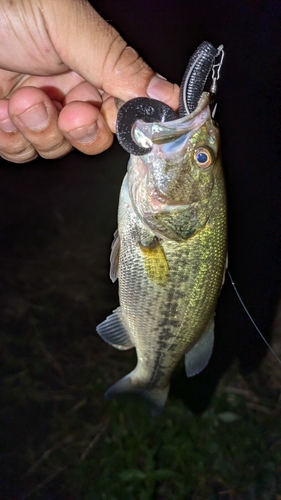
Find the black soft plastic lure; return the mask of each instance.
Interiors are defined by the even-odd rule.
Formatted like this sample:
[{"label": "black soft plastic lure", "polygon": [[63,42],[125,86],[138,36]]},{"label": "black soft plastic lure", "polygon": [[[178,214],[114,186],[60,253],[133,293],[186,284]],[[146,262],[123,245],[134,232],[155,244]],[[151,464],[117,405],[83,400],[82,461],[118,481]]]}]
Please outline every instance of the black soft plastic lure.
[{"label": "black soft plastic lure", "polygon": [[[138,145],[133,136],[133,129],[135,121],[140,119],[148,123],[172,121],[185,116],[193,112],[196,108],[205,86],[206,81],[211,70],[214,66],[215,57],[222,51],[222,45],[217,49],[209,42],[204,41],[196,50],[190,59],[183,78],[180,89],[180,96],[178,113],[162,102],[154,99],[144,98],[136,98],[128,101],[119,110],[117,119],[116,128],[117,137],[120,144],[126,151],[133,155],[141,156],[150,152],[152,148]],[[213,82],[212,87],[215,88],[216,77],[213,73]]]}]

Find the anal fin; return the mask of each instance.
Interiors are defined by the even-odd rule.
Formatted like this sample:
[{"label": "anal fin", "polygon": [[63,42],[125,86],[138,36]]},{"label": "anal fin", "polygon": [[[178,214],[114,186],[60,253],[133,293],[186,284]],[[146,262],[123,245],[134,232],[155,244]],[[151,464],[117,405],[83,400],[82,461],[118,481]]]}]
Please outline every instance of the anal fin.
[{"label": "anal fin", "polygon": [[190,351],[185,354],[185,369],[187,377],[191,377],[201,372],[207,365],[209,361],[212,354],[213,347],[214,341],[214,321],[213,319],[206,331],[200,339],[194,346]]},{"label": "anal fin", "polygon": [[122,318],[122,310],[120,306],[116,310],[101,323],[95,328],[97,332],[104,341],[116,348],[120,350],[126,350],[134,347],[131,338],[124,325]]}]

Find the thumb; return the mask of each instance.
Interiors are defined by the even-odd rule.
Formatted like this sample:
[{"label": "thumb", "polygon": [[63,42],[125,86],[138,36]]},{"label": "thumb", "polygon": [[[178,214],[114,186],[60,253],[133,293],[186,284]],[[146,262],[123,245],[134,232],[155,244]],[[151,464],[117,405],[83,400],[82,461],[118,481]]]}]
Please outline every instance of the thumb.
[{"label": "thumb", "polygon": [[51,41],[62,62],[80,75],[93,85],[111,95],[125,101],[135,97],[147,96],[163,101],[174,109],[178,109],[179,91],[178,86],[156,76],[154,71],[146,64],[133,48],[129,47],[116,30],[111,26],[84,0],[50,0],[44,2],[44,18]]}]

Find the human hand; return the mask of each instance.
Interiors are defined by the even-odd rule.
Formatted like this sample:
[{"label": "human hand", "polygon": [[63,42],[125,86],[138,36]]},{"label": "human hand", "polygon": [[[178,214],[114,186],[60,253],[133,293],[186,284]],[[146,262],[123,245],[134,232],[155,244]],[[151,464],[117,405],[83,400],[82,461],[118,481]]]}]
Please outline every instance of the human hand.
[{"label": "human hand", "polygon": [[161,100],[175,109],[178,105],[179,87],[157,77],[153,71],[107,22],[103,20],[86,0],[7,0],[1,0],[0,8],[0,156],[12,162],[23,163],[34,159],[39,155],[45,158],[58,158],[64,156],[74,147],[86,154],[92,155],[102,152],[110,146],[113,140],[117,111],[114,101],[115,97],[125,101],[135,97],[147,96]]}]

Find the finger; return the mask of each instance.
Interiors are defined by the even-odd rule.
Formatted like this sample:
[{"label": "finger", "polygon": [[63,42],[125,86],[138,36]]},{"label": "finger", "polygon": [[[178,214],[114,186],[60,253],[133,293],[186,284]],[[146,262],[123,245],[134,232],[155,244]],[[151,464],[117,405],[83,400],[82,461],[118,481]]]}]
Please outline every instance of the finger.
[{"label": "finger", "polygon": [[13,123],[25,138],[42,157],[51,159],[61,157],[67,154],[73,148],[63,135],[58,126],[58,111],[50,98],[40,89],[32,87],[24,87],[15,91],[12,95],[9,101],[9,115]]},{"label": "finger", "polygon": [[[57,75],[43,76],[25,75],[25,76],[20,83],[17,88],[22,87],[29,86],[39,88],[45,92],[52,100],[57,100],[62,102],[66,95],[74,89],[85,81],[80,75],[73,71],[66,71],[65,73]],[[1,71],[0,74],[1,77]]]},{"label": "finger", "polygon": [[[6,70],[0,69],[0,98],[2,99],[8,96],[12,89],[16,87],[22,79],[22,75],[21,74]],[[0,59],[0,64],[1,62],[1,57]]]},{"label": "finger", "polygon": [[114,97],[107,95],[109,94],[104,94],[103,97],[103,102],[102,106],[100,110],[106,122],[110,129],[113,133],[116,133],[116,123],[118,110],[116,104],[116,100]]},{"label": "finger", "polygon": [[174,109],[178,108],[179,90],[178,86],[156,76],[154,71],[139,57],[135,50],[128,46],[116,30],[100,17],[90,4],[83,1],[76,1],[62,0],[58,2],[46,1],[44,5],[44,14],[47,31],[56,50],[64,64],[81,75],[94,86],[103,90],[111,95],[126,101],[131,98],[139,96],[148,96],[161,100],[169,105]]},{"label": "finger", "polygon": [[74,87],[70,90],[68,92],[63,101],[63,105],[67,104],[74,101],[79,101],[88,102],[95,106],[96,108],[100,109],[102,104],[102,98],[100,92],[94,87],[90,83],[83,81]]},{"label": "finger", "polygon": [[102,19],[86,0],[61,0],[57,2],[50,0],[44,0],[44,9],[42,9],[42,0],[22,0],[18,2],[11,2],[7,0],[0,3],[0,16],[3,21],[0,42],[0,66],[6,70],[32,74],[50,75],[63,73],[70,68],[87,80],[94,86],[103,90],[114,96],[126,101],[131,98],[139,96],[149,96],[161,100],[169,105],[174,109],[178,108],[179,87],[157,77],[154,72],[122,38],[115,29]]},{"label": "finger", "polygon": [[97,111],[101,108],[102,103],[102,99],[99,91],[88,82],[83,82],[74,88],[68,93],[63,102],[65,106],[59,117],[59,126],[65,136],[74,147],[87,154],[97,154],[105,150],[112,144],[113,136],[108,125],[101,114]]},{"label": "finger", "polygon": [[36,151],[33,147],[25,138],[16,127],[11,120],[9,116],[8,108],[9,102],[6,100],[0,100],[0,156],[7,160],[11,161],[15,163],[24,163],[35,159],[38,155]]},{"label": "finger", "polygon": [[[42,114],[48,106],[48,100],[38,89],[44,90],[48,95],[59,111],[61,111],[58,125],[55,121],[59,116],[55,113],[53,130],[50,126],[45,129],[44,124],[38,123],[42,131],[26,130],[17,121],[18,126],[25,135],[34,145],[41,155],[46,158],[54,158],[65,155],[72,146],[87,154],[96,154],[102,152],[112,144],[113,136],[105,121],[95,108],[100,108],[102,102],[100,92],[74,72],[68,72],[67,74],[47,77],[41,77],[31,76],[25,79],[21,84],[25,89],[24,97],[18,90],[12,95],[10,104],[11,112],[15,113],[13,101],[20,99],[20,106],[23,107],[24,98],[28,100],[28,113],[32,120],[42,118]],[[66,137],[67,149],[62,151],[61,137]],[[45,99],[43,110],[35,101],[41,100]],[[79,101],[88,101],[88,106],[81,106]],[[53,136],[55,143],[50,140],[51,131],[56,132]],[[70,107],[66,106],[73,101],[78,101]],[[42,148],[48,144],[51,151]],[[18,104],[15,112],[19,113]],[[62,135],[56,134],[59,129]],[[39,88],[30,87],[31,84]],[[30,102],[31,98],[36,104]],[[64,104],[65,109],[61,110]]]},{"label": "finger", "polygon": [[113,141],[113,135],[99,110],[91,104],[87,102],[74,101],[67,104],[62,110],[59,116],[58,125],[60,129],[69,142],[77,149],[86,154],[92,155],[100,153],[110,147]]}]

